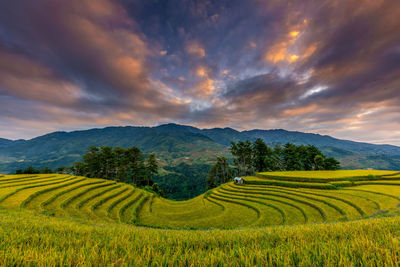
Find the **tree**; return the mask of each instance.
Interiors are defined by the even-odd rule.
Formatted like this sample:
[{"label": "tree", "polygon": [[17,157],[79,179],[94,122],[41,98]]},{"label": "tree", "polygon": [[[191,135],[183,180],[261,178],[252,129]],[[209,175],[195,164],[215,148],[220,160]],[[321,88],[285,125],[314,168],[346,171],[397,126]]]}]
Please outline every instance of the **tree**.
[{"label": "tree", "polygon": [[51,168],[46,167],[44,169],[40,170],[40,173],[45,174],[49,174],[54,172],[50,169]]},{"label": "tree", "polygon": [[209,173],[207,180],[207,189],[215,188],[216,187],[233,179],[233,172],[228,163],[225,157],[218,157],[216,162],[212,167]]},{"label": "tree", "polygon": [[102,146],[100,149],[99,158],[101,170],[101,172],[100,176],[105,177],[107,178],[105,179],[115,180],[114,173],[115,175],[114,168],[114,152],[112,148],[107,146]]},{"label": "tree", "polygon": [[165,193],[163,189],[159,187],[158,183],[153,183],[151,189],[152,187],[152,191],[162,197],[165,197]]},{"label": "tree", "polygon": [[20,169],[16,170],[16,174],[49,174],[53,172],[50,168],[46,167],[43,169],[37,169],[32,166],[27,167],[29,168],[24,169]]},{"label": "tree", "polygon": [[299,154],[298,147],[290,143],[288,143],[284,146],[283,151],[283,157],[285,168],[285,169],[289,171],[300,170],[301,168],[301,164]]},{"label": "tree", "polygon": [[254,173],[253,160],[253,151],[251,142],[248,140],[244,141],[246,142],[240,141],[236,142],[231,142],[231,146],[230,149],[231,153],[234,157],[234,162],[237,172],[237,174],[241,176],[244,175],[251,175]]},{"label": "tree", "polygon": [[255,171],[258,172],[264,171],[271,170],[272,161],[271,160],[272,151],[261,138],[259,138],[253,143],[253,147],[254,167]]},{"label": "tree", "polygon": [[[326,158],[318,148],[312,145],[295,145],[291,143],[287,143],[283,147],[279,145],[275,145],[273,149],[269,148],[262,139],[258,139],[252,144],[248,141],[244,142],[240,141],[236,143],[232,141],[230,150],[234,158],[235,167],[238,175],[251,175],[255,171],[259,172],[264,171],[289,171],[304,170],[308,171],[315,170],[335,170],[340,169],[340,164],[335,158]],[[251,149],[249,151],[249,145],[251,145]]]},{"label": "tree", "polygon": [[153,176],[157,174],[158,172],[158,164],[157,162],[155,153],[151,153],[148,158],[146,162],[147,180],[147,185],[150,185],[150,183],[153,183],[153,179],[152,181]]},{"label": "tree", "polygon": [[325,162],[325,167],[324,165],[325,170],[339,170],[340,168],[340,162],[335,159],[336,158],[328,157],[330,158],[326,158],[324,164]]},{"label": "tree", "polygon": [[85,167],[84,163],[79,162],[75,162],[73,168],[74,166],[74,174],[78,176],[84,176],[85,174]]},{"label": "tree", "polygon": [[89,177],[116,180],[123,182],[131,182],[138,186],[152,185],[152,176],[158,173],[158,168],[155,154],[150,154],[148,161],[145,165],[143,154],[137,147],[133,147],[125,149],[120,147],[113,148],[107,146],[103,146],[99,148],[95,147],[89,147],[89,151],[83,155],[83,161],[75,163],[73,167],[75,174]]},{"label": "tree", "polygon": [[133,184],[135,184],[138,186],[143,186],[147,184],[146,175],[145,165],[144,164],[142,152],[136,147],[132,147],[127,149],[126,153],[126,157],[128,170],[128,175],[130,178]]},{"label": "tree", "polygon": [[280,145],[276,144],[273,149],[272,155],[271,158],[271,171],[281,171],[285,170],[285,167],[283,153],[283,149]]},{"label": "tree", "polygon": [[84,175],[90,178],[103,178],[101,175],[100,171],[101,163],[99,159],[99,148],[95,147],[96,146],[91,146],[90,148],[89,146],[89,151],[83,155],[83,162],[85,166],[85,173]]},{"label": "tree", "polygon": [[115,149],[114,147],[114,167],[115,165],[114,173],[115,179],[120,182],[124,182],[127,181],[128,172],[127,169],[127,163],[126,150],[120,147],[116,147]]},{"label": "tree", "polygon": [[316,157],[315,155],[314,162],[315,166],[315,170],[324,170],[325,168],[324,169],[325,163],[325,159],[323,155],[317,155]]},{"label": "tree", "polygon": [[320,156],[324,157],[323,153],[316,147],[313,145],[308,145],[307,148],[307,156],[306,161],[307,159],[307,165],[310,164],[311,166],[311,168],[305,170],[318,170],[318,167],[321,167],[315,164],[315,157],[319,155]]}]

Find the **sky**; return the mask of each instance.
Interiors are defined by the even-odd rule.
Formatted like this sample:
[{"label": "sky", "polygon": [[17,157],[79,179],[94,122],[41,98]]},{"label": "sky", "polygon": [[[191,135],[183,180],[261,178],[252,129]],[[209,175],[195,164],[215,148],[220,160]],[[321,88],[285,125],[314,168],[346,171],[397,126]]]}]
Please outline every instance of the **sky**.
[{"label": "sky", "polygon": [[375,143],[400,145],[400,0],[220,0],[216,1],[206,0],[19,0],[0,2],[0,137],[12,139],[30,138],[58,130],[74,130],[115,125],[137,125],[152,126],[171,122],[191,125],[202,128],[231,127],[238,130],[255,129],[283,129],[331,135],[338,138]]}]

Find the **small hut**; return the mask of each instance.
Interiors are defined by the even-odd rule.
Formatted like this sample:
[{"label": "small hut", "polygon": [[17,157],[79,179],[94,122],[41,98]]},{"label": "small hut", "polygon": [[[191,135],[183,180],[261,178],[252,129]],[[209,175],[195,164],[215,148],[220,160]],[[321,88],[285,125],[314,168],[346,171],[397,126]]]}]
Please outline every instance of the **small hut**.
[{"label": "small hut", "polygon": [[243,184],[244,183],[244,179],[240,177],[235,177],[234,180],[235,183],[238,184]]}]

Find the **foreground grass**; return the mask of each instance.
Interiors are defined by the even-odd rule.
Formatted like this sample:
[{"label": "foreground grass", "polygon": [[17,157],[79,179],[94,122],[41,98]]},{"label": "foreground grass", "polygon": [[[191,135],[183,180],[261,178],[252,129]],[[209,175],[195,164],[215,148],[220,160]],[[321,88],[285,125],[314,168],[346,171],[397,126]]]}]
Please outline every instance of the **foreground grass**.
[{"label": "foreground grass", "polygon": [[126,266],[165,265],[178,266],[219,266],[223,265],[236,266],[242,265],[277,266],[295,265],[300,266],[400,266],[400,217],[372,219],[341,223],[255,228],[231,230],[209,230],[205,231],[171,230],[152,229],[113,223],[93,223],[64,218],[49,217],[27,210],[20,211],[0,209],[0,265],[11,266],[15,265],[68,266],[108,265]]}]

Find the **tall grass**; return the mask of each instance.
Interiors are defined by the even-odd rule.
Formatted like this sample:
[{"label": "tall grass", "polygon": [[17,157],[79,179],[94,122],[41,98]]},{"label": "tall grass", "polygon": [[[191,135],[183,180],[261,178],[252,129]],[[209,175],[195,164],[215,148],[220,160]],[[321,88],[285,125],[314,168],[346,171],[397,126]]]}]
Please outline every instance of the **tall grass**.
[{"label": "tall grass", "polygon": [[196,230],[192,231],[182,230],[161,230],[110,223],[104,224],[87,222],[83,223],[70,219],[55,218],[38,215],[30,211],[16,211],[0,209],[0,265],[5,266],[28,265],[51,266],[208,266],[367,266],[400,266],[400,217],[371,219],[342,223],[256,228],[245,228],[234,230]]}]

